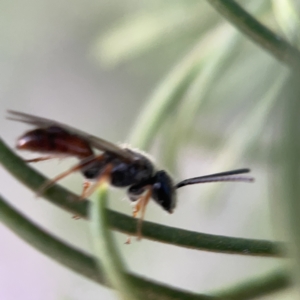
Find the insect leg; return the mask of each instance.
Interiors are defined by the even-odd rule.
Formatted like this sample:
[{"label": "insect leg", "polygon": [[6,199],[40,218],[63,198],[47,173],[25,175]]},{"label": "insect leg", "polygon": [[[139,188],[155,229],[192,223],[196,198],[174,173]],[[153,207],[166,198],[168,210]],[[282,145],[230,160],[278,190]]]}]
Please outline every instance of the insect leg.
[{"label": "insect leg", "polygon": [[148,204],[152,194],[152,187],[147,185],[145,193],[142,195],[135,208],[134,209],[133,216],[136,217],[139,211],[141,212],[140,217],[138,220],[137,229],[137,238],[139,241],[142,237],[142,224],[145,214],[147,204]]},{"label": "insect leg", "polygon": [[134,206],[132,214],[135,219],[137,217],[139,212],[141,208],[141,197]]},{"label": "insect leg", "polygon": [[52,186],[57,182],[62,179],[71,174],[74,172],[79,171],[84,167],[88,166],[91,163],[100,157],[102,156],[100,155],[95,157],[93,156],[89,158],[89,157],[83,160],[78,164],[74,166],[68,170],[58,175],[52,179],[46,182],[39,188],[37,192],[37,196],[39,196],[43,194],[43,192]]},{"label": "insect leg", "polygon": [[[92,184],[88,181],[84,181],[83,186],[82,195],[81,193],[80,200],[81,200],[87,197],[85,195],[86,193],[86,192],[89,188],[91,185]],[[75,214],[72,218],[77,220],[81,218],[79,215]]]},{"label": "insect leg", "polygon": [[87,191],[90,187],[92,184],[90,181],[85,180],[83,184],[83,188],[80,198],[81,200],[85,198],[87,197],[85,196],[87,192]]},{"label": "insect leg", "polygon": [[[103,182],[104,178],[100,178],[103,176],[103,177],[107,176],[105,180],[109,181],[110,177],[109,179],[108,175],[105,175],[105,174],[106,169],[103,174],[102,174],[97,182],[93,183],[89,182],[90,181],[85,181],[83,184],[83,189],[80,198],[80,200],[85,200],[83,199],[87,198],[92,195],[95,191]],[[81,218],[77,215],[74,215],[73,217],[74,219],[78,219]]]},{"label": "insect leg", "polygon": [[[137,217],[139,212],[141,209],[142,204],[142,200],[143,196],[139,198],[134,205],[132,214],[135,219]],[[127,240],[126,238],[125,244],[130,244],[131,242],[131,235],[128,235]],[[139,228],[139,224],[138,222],[138,226]]]},{"label": "insect leg", "polygon": [[[150,185],[146,185],[142,187],[142,192],[139,196],[134,199],[136,200],[130,200],[134,201],[133,216],[135,218],[138,216],[139,212],[141,213],[137,223],[137,239],[140,240],[142,236],[141,229],[142,231],[142,224],[145,214],[146,207],[152,195],[152,186]],[[131,236],[129,235],[125,243],[126,244],[130,244],[131,242]]]},{"label": "insect leg", "polygon": [[31,159],[27,159],[23,161],[25,162],[30,163],[33,163],[47,160],[55,158],[58,158],[58,156],[50,155],[49,156],[39,157]]},{"label": "insect leg", "polygon": [[98,177],[96,182],[95,183],[85,182],[84,188],[81,196],[80,199],[88,198],[89,196],[93,194],[98,187],[105,182],[106,182],[110,183],[111,179],[111,171],[113,167],[113,165],[109,163],[104,167],[102,172],[101,173]]},{"label": "insect leg", "polygon": [[[90,181],[85,180],[83,183],[83,188],[79,199],[82,200],[86,198],[90,195],[89,191],[92,184]],[[76,215],[73,216],[73,219],[78,220],[81,218],[80,216],[76,214]]]}]

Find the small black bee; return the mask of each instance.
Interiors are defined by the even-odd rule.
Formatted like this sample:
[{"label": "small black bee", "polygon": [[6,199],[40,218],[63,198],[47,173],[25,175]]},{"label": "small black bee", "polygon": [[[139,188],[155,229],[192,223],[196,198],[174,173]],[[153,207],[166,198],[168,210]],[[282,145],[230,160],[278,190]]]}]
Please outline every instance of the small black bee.
[{"label": "small black bee", "polygon": [[[59,180],[76,171],[80,171],[86,179],[83,188],[81,196],[82,199],[91,195],[100,184],[104,178],[113,186],[118,187],[128,187],[127,192],[129,199],[135,203],[133,214],[134,218],[141,211],[140,225],[144,217],[146,206],[151,198],[165,210],[171,214],[176,206],[176,189],[193,184],[222,181],[227,182],[231,181],[248,182],[254,181],[252,177],[242,176],[237,176],[251,171],[248,169],[241,169],[235,170],[187,179],[175,184],[169,174],[163,170],[156,170],[151,160],[144,154],[138,151],[125,147],[121,147],[102,139],[86,133],[64,124],[51,120],[15,111],[8,110],[8,119],[21,122],[27,123],[36,127],[36,128],[23,134],[17,141],[17,149],[41,153],[47,155],[26,161],[28,162],[36,162],[61,157],[75,157],[79,159],[79,163],[70,169],[54,178],[41,187],[40,194]],[[96,154],[92,148],[102,151],[102,154]],[[139,227],[139,237],[141,231]]]}]

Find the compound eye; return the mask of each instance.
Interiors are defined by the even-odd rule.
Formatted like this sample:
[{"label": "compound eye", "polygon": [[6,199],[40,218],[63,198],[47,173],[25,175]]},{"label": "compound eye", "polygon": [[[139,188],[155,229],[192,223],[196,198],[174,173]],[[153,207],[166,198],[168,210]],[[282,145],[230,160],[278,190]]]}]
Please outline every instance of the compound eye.
[{"label": "compound eye", "polygon": [[175,207],[176,197],[174,190],[172,181],[170,177],[166,172],[162,171],[158,171],[155,176],[155,183],[153,184],[153,188],[152,197],[154,200],[156,202],[161,206],[167,211],[171,213]]}]

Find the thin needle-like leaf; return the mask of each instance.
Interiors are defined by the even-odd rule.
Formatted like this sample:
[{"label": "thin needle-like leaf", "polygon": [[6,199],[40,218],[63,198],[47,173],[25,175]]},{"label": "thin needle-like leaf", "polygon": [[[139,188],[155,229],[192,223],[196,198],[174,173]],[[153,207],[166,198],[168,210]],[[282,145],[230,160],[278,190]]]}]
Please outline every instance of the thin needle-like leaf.
[{"label": "thin needle-like leaf", "polygon": [[286,83],[284,91],[285,99],[284,104],[282,107],[282,117],[283,123],[282,125],[280,143],[281,141],[281,155],[280,164],[281,168],[279,171],[280,180],[276,185],[281,187],[279,191],[282,198],[283,196],[282,206],[285,212],[286,228],[286,232],[290,240],[288,249],[293,262],[290,266],[292,271],[293,279],[298,296],[299,299],[300,295],[300,217],[299,219],[300,203],[299,199],[300,193],[300,163],[299,159],[300,147],[300,138],[299,134],[300,122],[299,116],[300,106],[300,90],[299,86],[300,72],[291,72],[289,79]]},{"label": "thin needle-like leaf", "polygon": [[238,4],[232,0],[207,0],[212,6],[230,22],[236,26],[240,30],[260,46],[266,50],[277,59],[282,62],[288,65],[290,68],[295,69],[295,68],[300,69],[300,53],[298,49],[294,47],[286,41],[281,37],[273,32],[261,23],[247,12]]},{"label": "thin needle-like leaf", "polygon": [[170,119],[171,124],[167,134],[166,133],[167,138],[164,142],[163,151],[164,161],[169,168],[173,170],[179,148],[189,135],[191,127],[199,113],[201,105],[203,104],[208,93],[213,86],[217,77],[219,78],[220,72],[222,72],[222,68],[231,56],[235,54],[234,50],[238,47],[240,40],[235,29],[228,28],[227,35],[227,39],[215,49],[203,63],[203,67],[199,71],[198,75],[191,84],[183,98],[181,103],[177,111],[175,118]]},{"label": "thin needle-like leaf", "polygon": [[222,291],[213,294],[218,296],[223,299],[238,300],[246,300],[259,298],[265,296],[270,295],[270,293],[275,293],[287,288],[291,286],[291,279],[287,276],[285,272],[277,270],[268,273],[250,280],[248,279],[241,283],[237,283],[233,288],[227,288]]},{"label": "thin needle-like leaf", "polygon": [[135,300],[142,299],[131,279],[125,271],[126,269],[125,265],[122,260],[113,237],[109,229],[108,215],[106,210],[107,200],[107,183],[103,182],[100,187],[97,197],[94,198],[90,207],[90,221],[94,247],[94,252],[96,260],[100,267],[100,271],[102,267],[112,285],[119,293],[120,298],[126,300]]},{"label": "thin needle-like leaf", "polygon": [[[213,173],[219,170],[225,170],[231,168],[245,156],[247,151],[258,139],[261,135],[261,131],[264,125],[267,121],[269,115],[277,99],[278,94],[281,90],[284,84],[288,74],[288,71],[282,73],[272,85],[263,98],[255,104],[252,110],[248,112],[247,116],[242,119],[237,129],[230,136],[226,141],[226,142],[219,150],[219,154],[212,165],[209,172]],[[223,187],[218,186],[205,186],[205,193],[201,196],[203,201],[207,199],[215,198],[217,194]]]},{"label": "thin needle-like leaf", "polygon": [[273,0],[272,3],[274,14],[278,23],[283,31],[283,32],[288,38],[291,42],[299,40],[299,33],[300,23],[299,14],[297,13],[297,9],[294,2],[290,0]]},{"label": "thin needle-like leaf", "polygon": [[[40,228],[14,209],[4,198],[0,196],[0,221],[13,231],[18,236],[38,250],[59,263],[80,274],[102,285],[110,287],[99,261],[98,262],[92,257],[61,241],[47,232]],[[282,270],[263,277],[248,280],[236,287],[223,290],[219,292],[214,292],[215,296],[200,295],[177,289],[136,276],[129,273],[127,274],[147,300],[170,300],[174,299],[193,300],[222,300],[226,299],[235,300],[245,300],[272,293],[290,286],[290,281],[288,276]]]},{"label": "thin needle-like leaf", "polygon": [[159,9],[148,9],[144,11],[134,12],[126,17],[126,15],[119,23],[115,24],[96,40],[93,47],[92,52],[96,58],[100,60],[101,65],[113,67],[119,63],[136,57],[164,43],[182,35],[192,27],[194,31],[200,31],[205,30],[204,24],[208,21],[208,17],[203,8],[203,2],[189,4],[177,2],[171,5],[167,5],[163,8]]},{"label": "thin needle-like leaf", "polygon": [[[84,276],[100,284],[110,287],[110,285],[104,273],[100,261],[96,261],[93,257],[80,251],[58,239],[42,229],[18,212],[0,196],[0,221],[13,231],[18,236],[38,250],[59,263]],[[180,290],[133,275],[128,273],[128,277],[133,281],[135,285],[144,296],[145,299],[154,300],[170,300],[174,299],[199,300],[208,300],[219,299],[219,297],[208,296]]]},{"label": "thin needle-like leaf", "polygon": [[138,118],[134,130],[131,134],[130,140],[133,145],[142,149],[147,149],[151,144],[158,131],[168,118],[173,111],[177,108],[183,96],[193,80],[197,76],[199,71],[202,66],[202,63],[213,49],[218,48],[223,42],[227,35],[228,27],[222,27],[213,28],[194,48],[170,73],[166,78],[154,92],[153,96],[150,98],[142,112]]}]

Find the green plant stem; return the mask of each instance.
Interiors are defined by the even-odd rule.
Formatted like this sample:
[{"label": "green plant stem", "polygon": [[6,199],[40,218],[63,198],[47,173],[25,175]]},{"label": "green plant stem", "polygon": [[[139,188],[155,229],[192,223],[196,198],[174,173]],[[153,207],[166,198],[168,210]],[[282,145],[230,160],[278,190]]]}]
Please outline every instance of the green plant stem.
[{"label": "green plant stem", "polygon": [[299,85],[300,73],[296,72],[291,72],[283,93],[284,97],[283,114],[283,127],[281,131],[282,138],[281,141],[282,149],[281,147],[282,162],[282,166],[280,174],[280,180],[282,188],[282,196],[285,201],[282,204],[285,213],[286,227],[286,231],[290,241],[288,249],[292,260],[291,268],[293,275],[293,279],[298,293],[298,297],[300,297],[300,217],[299,219],[300,203],[299,199],[300,191],[300,167],[299,156],[300,146],[299,129],[300,123],[299,119],[300,103],[299,99],[300,95],[300,89]]},{"label": "green plant stem", "polygon": [[152,140],[161,126],[161,125],[166,119],[169,112],[174,110],[174,109],[178,104],[187,87],[197,74],[200,67],[199,56],[198,52],[193,51],[181,64],[177,66],[155,92],[138,118],[135,126],[130,138],[130,142],[136,147],[143,149],[149,148]]},{"label": "green plant stem", "polygon": [[275,271],[264,275],[251,280],[247,280],[243,283],[237,284],[232,288],[228,288],[220,292],[214,294],[218,296],[222,299],[239,300],[246,300],[260,297],[283,290],[291,286],[291,281],[288,276],[284,272],[280,271]]},{"label": "green plant stem", "polygon": [[17,235],[29,244],[36,248],[41,252],[51,258],[71,269],[93,280],[105,285],[108,285],[103,273],[101,271],[97,272],[96,266],[93,258],[87,255],[82,253],[47,233],[29,220],[25,216],[18,212],[0,195],[0,221],[13,231]]},{"label": "green plant stem", "polygon": [[[94,258],[57,239],[34,224],[25,217],[19,213],[3,199],[0,194],[0,221],[13,231],[18,236],[44,254],[50,257],[56,261],[76,272],[102,285],[110,287],[109,283],[105,277],[100,264],[96,262]],[[159,300],[176,299],[192,299],[190,300],[221,299],[235,300],[242,299],[249,299],[277,291],[290,286],[290,281],[284,272],[278,272],[264,276],[263,279],[258,279],[250,280],[236,287],[219,292],[214,296],[197,295],[192,293],[172,288],[134,275],[128,274],[128,275],[140,291],[144,293],[145,299],[155,299]]]},{"label": "green plant stem", "polygon": [[[283,243],[279,243],[263,240],[246,239],[229,237],[200,233],[161,225],[150,222],[144,221],[143,226],[143,237],[153,240],[174,245],[188,248],[222,253],[272,257],[279,257],[284,256],[282,250],[284,247]],[[33,191],[37,191],[38,189],[47,179],[39,173],[31,168],[19,157],[14,154],[0,139],[0,162],[13,176]],[[57,185],[55,185],[44,193],[44,197],[54,204],[76,215],[86,218],[88,217],[88,211],[89,201],[79,201],[78,196]],[[109,223],[112,228],[121,232],[132,235],[136,234],[137,220],[123,214],[112,211],[108,211]]]},{"label": "green plant stem", "polygon": [[[103,273],[101,265],[96,263],[94,258],[64,243],[38,227],[14,209],[0,196],[0,221],[13,231],[18,236],[44,254],[50,257],[56,261],[76,272],[102,285],[110,286]],[[169,287],[134,275],[128,274],[128,275],[134,283],[144,294],[146,299],[155,299],[159,300],[174,299],[226,299],[234,300],[243,299],[249,299],[271,293],[290,286],[290,281],[284,272],[279,271],[270,275],[266,275],[261,279],[250,280],[236,287],[219,292],[213,297],[202,295],[198,295]]]},{"label": "green plant stem", "polygon": [[[94,258],[66,244],[43,230],[34,224],[25,217],[19,213],[6,202],[0,194],[0,221],[3,223],[22,239],[46,255],[65,266],[82,275],[105,286],[110,286],[103,272],[103,268],[98,261],[97,265]],[[153,282],[140,277],[128,274],[130,278],[145,297],[145,299],[154,300],[178,299],[197,300],[195,299],[202,300],[219,299],[215,297],[196,294],[172,288],[162,284]]]},{"label": "green plant stem", "polygon": [[[204,103],[208,93],[216,83],[218,77],[224,68],[224,65],[229,58],[234,52],[238,45],[239,39],[237,39],[238,33],[235,29],[230,28],[227,31],[227,39],[216,49],[211,53],[207,60],[204,61],[201,71],[191,83],[182,99],[181,104],[176,113],[175,119],[171,120],[166,135],[168,138],[163,140],[163,146],[161,147],[163,152],[163,160],[168,167],[172,172],[176,168],[177,156],[181,145],[185,144],[184,142],[189,135],[190,129],[195,122],[200,110]],[[174,124],[176,124],[176,130],[174,130]]]},{"label": "green plant stem", "polygon": [[257,20],[254,18],[239,5],[235,1],[231,0],[207,0],[213,7],[238,29],[252,39],[253,41],[266,50],[277,59],[287,65],[293,69],[295,68],[300,69],[300,52],[294,47],[286,41],[281,37],[277,35]]},{"label": "green plant stem", "polygon": [[115,241],[109,229],[108,215],[106,210],[107,202],[107,191],[108,187],[106,182],[101,184],[97,197],[95,197],[90,206],[90,212],[89,214],[94,247],[94,252],[97,263],[101,269],[103,268],[108,278],[112,285],[119,293],[120,298],[126,300],[135,300],[142,299],[142,294],[138,293],[136,287],[126,272],[126,268],[119,252]]}]

